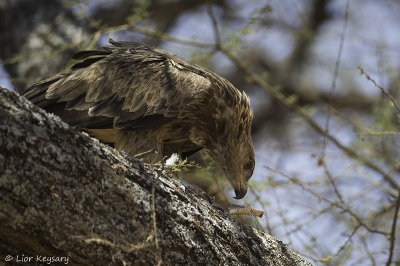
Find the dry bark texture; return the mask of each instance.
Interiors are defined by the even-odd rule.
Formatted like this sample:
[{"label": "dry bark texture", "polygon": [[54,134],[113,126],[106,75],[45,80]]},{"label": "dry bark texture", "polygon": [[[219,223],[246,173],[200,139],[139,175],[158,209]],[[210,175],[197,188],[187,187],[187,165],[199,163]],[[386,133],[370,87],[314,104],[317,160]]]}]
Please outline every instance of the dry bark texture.
[{"label": "dry bark texture", "polygon": [[[41,110],[16,93],[0,88],[0,251],[2,263],[7,255],[13,256],[11,263],[15,263],[16,256],[41,256],[68,257],[70,265],[80,264],[103,265],[135,265],[148,264],[181,265],[195,262],[216,265],[312,265],[278,240],[238,222],[216,209],[207,201],[166,172],[162,173],[75,130],[56,117]],[[155,187],[154,200],[157,234],[154,234],[152,188]]]}]

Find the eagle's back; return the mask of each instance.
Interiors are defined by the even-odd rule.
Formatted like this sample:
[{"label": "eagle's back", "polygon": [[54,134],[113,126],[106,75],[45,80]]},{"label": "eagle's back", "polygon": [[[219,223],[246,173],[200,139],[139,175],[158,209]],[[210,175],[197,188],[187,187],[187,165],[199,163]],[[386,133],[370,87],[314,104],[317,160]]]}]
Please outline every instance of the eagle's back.
[{"label": "eagle's back", "polygon": [[81,128],[108,128],[112,127],[121,129],[144,130],[152,128],[158,128],[167,123],[184,115],[186,105],[191,103],[201,96],[211,85],[205,73],[176,57],[160,49],[152,49],[133,43],[125,43],[112,41],[113,46],[106,46],[105,50],[93,51],[83,51],[76,54],[74,58],[82,61],[74,65],[70,72],[56,75],[42,80],[34,84],[25,91],[24,95],[34,103],[43,108],[58,115],[68,123]]}]

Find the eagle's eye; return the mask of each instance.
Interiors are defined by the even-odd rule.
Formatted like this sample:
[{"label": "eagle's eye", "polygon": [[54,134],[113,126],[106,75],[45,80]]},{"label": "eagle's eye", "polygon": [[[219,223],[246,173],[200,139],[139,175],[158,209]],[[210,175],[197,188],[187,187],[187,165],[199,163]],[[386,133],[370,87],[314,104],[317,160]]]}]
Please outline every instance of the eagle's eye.
[{"label": "eagle's eye", "polygon": [[243,165],[243,169],[246,170],[251,170],[253,168],[254,162],[251,160],[247,162]]}]

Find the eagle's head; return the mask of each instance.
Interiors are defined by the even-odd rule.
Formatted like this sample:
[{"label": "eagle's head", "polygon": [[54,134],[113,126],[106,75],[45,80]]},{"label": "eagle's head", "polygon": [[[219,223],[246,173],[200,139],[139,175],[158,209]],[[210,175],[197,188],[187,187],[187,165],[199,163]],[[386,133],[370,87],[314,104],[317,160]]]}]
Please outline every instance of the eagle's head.
[{"label": "eagle's head", "polygon": [[209,152],[214,159],[223,171],[225,175],[233,187],[236,195],[235,199],[241,199],[246,195],[248,187],[248,183],[253,173],[255,165],[255,157],[254,150],[252,142],[251,137],[244,133],[238,138],[242,138],[242,141],[235,143],[230,142],[225,145]]},{"label": "eagle's head", "polygon": [[238,92],[238,96],[233,104],[227,105],[223,99],[217,98],[211,99],[214,103],[213,117],[214,123],[207,123],[213,125],[205,130],[197,129],[191,131],[191,138],[193,142],[204,148],[207,152],[216,162],[222,170],[233,187],[235,191],[236,199],[241,199],[246,195],[249,181],[253,173],[255,165],[255,155],[251,135],[251,124],[253,116],[250,106],[249,100],[245,93]]}]

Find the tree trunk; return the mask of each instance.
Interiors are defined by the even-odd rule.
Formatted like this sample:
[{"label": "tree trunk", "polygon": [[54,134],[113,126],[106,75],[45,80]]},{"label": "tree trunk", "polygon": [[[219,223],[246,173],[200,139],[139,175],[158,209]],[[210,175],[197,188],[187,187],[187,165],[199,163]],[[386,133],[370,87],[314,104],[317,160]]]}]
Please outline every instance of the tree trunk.
[{"label": "tree trunk", "polygon": [[7,260],[11,263],[26,262],[41,264],[58,261],[72,265],[79,264],[104,265],[161,264],[170,265],[196,263],[217,265],[311,265],[280,241],[253,228],[239,223],[215,208],[211,204],[166,171],[159,171],[105,145],[83,133],[76,131],[56,117],[38,108],[16,93],[0,87],[0,253],[2,261]]}]

